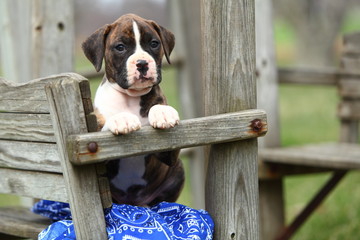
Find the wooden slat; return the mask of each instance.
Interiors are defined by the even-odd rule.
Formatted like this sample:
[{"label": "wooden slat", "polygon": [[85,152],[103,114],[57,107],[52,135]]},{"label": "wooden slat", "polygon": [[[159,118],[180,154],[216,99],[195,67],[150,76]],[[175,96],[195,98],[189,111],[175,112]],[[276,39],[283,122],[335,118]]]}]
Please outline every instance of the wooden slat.
[{"label": "wooden slat", "polygon": [[279,83],[294,84],[300,84],[323,85],[336,85],[339,79],[341,78],[356,79],[360,79],[360,73],[352,71],[342,71],[335,68],[319,68],[321,69],[315,68],[278,68],[279,78]]},{"label": "wooden slat", "polygon": [[348,71],[352,70],[351,71],[359,73],[360,72],[359,68],[360,64],[360,55],[345,55],[341,60],[341,64],[343,68],[348,70]]},{"label": "wooden slat", "polygon": [[82,95],[87,95],[79,88],[84,84],[89,84],[87,80],[82,77],[73,76],[73,77],[61,80],[46,87],[46,92],[50,107],[57,143],[67,191],[76,233],[77,239],[81,240],[94,239],[107,239],[107,235],[102,204],[100,195],[96,169],[94,165],[82,166],[76,166],[71,163],[68,154],[68,149],[66,145],[66,141],[69,135],[86,133],[88,131],[86,121],[86,113],[82,104],[75,103],[82,103]]},{"label": "wooden slat", "polygon": [[360,32],[356,32],[358,33],[349,34],[345,35],[344,38],[344,50],[343,50],[345,54],[352,54],[350,55],[356,54],[360,54],[360,45],[358,44],[360,41]]},{"label": "wooden slat", "polygon": [[24,141],[47,142],[55,142],[54,133],[50,116],[49,114],[35,114],[3,113],[0,112],[0,139],[20,140]]},{"label": "wooden slat", "polygon": [[279,148],[269,149],[265,149],[260,152],[259,159],[265,162],[276,163],[290,164],[308,166],[328,168],[341,169],[360,169],[360,146],[357,144],[335,143],[324,143],[326,144],[308,145],[297,147]]},{"label": "wooden slat", "polygon": [[[274,24],[273,13],[273,1],[255,0],[256,59],[257,83],[257,90],[258,108],[264,109],[267,113],[269,130],[265,137],[258,139],[258,143],[259,149],[266,147],[278,147],[280,146],[279,95],[278,72],[275,53],[274,34],[273,28]],[[284,205],[283,197],[284,193],[283,189],[282,178],[275,179],[259,181],[259,197],[260,219],[260,239],[275,239],[278,233],[283,227],[285,222]],[[261,174],[260,167],[259,169],[259,175]]]},{"label": "wooden slat", "polygon": [[38,113],[49,113],[49,108],[45,93],[44,88],[47,83],[55,81],[59,81],[70,76],[80,76],[74,73],[63,73],[65,74],[55,75],[46,78],[38,79],[33,80],[27,83],[21,84],[17,84],[9,82],[4,79],[0,79],[0,112],[15,112]]},{"label": "wooden slat", "polygon": [[360,120],[360,102],[358,101],[354,101],[348,100],[350,101],[343,101],[339,104],[338,111],[338,115],[341,119],[346,120]]},{"label": "wooden slat", "polygon": [[[69,137],[68,146],[70,150],[70,159],[76,164],[87,164],[107,160],[149,153],[203,145],[233,141],[258,137],[264,135],[267,131],[267,124],[265,111],[260,110],[250,110],[239,112],[186,120],[181,121],[179,125],[174,128],[166,130],[153,129],[149,126],[144,127],[140,130],[127,135],[116,136],[108,132],[102,132],[83,134]],[[263,127],[258,131],[254,131],[252,127],[252,123],[255,119],[259,120]],[[89,142],[96,142],[98,149],[95,153],[91,153],[88,149]]]},{"label": "wooden slat", "polygon": [[338,85],[339,93],[340,96],[347,99],[356,99],[360,100],[360,75],[359,78],[356,79],[350,78],[340,80]]},{"label": "wooden slat", "polygon": [[66,193],[64,181],[62,174],[36,172],[19,170],[11,169],[0,168],[0,189],[1,193],[10,194],[14,194],[29,197],[52,200],[56,201],[67,202],[68,198]]},{"label": "wooden slat", "polygon": [[335,170],[332,168],[318,167],[302,165],[285,164],[281,163],[275,163],[259,161],[259,179],[262,180],[280,179],[280,181],[283,177],[295,175],[314,174],[318,173],[331,172]]},{"label": "wooden slat", "polygon": [[54,144],[42,143],[30,142],[8,141],[4,140],[0,140],[0,167],[13,168],[21,169],[26,170],[31,170],[51,172],[61,173],[61,167],[56,145]]},{"label": "wooden slat", "polygon": [[39,233],[52,223],[50,219],[33,213],[27,208],[12,207],[10,208],[0,208],[0,232],[8,234],[7,238],[1,238],[2,236],[0,233],[0,239],[14,239],[9,237],[10,235],[15,236],[26,238],[37,239]]},{"label": "wooden slat", "polygon": [[331,85],[335,85],[337,82],[339,72],[335,69],[327,68],[329,69],[319,69],[299,68],[280,68],[278,73],[279,73],[279,83],[302,84],[310,84]]},{"label": "wooden slat", "polygon": [[[355,95],[358,95],[359,89],[355,81],[360,79],[359,77],[355,78],[351,77],[342,77],[339,86],[339,92],[343,95],[341,104],[338,110],[338,114],[341,118],[341,124],[340,141],[345,142],[358,143],[359,139],[359,121],[358,114],[360,105],[356,102],[360,99]],[[355,45],[360,45],[360,41],[359,34],[349,34],[344,36],[344,54],[342,55],[341,62],[342,68],[346,71],[355,71],[359,73],[360,61],[360,54],[358,54],[358,47]],[[346,80],[350,80],[350,83],[347,83]],[[355,88],[352,90],[351,88]]]}]

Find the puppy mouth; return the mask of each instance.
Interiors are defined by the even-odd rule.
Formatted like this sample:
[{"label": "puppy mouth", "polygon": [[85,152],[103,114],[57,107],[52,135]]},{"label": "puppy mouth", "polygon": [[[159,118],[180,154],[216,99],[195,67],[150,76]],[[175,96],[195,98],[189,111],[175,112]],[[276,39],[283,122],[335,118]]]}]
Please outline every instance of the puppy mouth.
[{"label": "puppy mouth", "polygon": [[152,84],[151,86],[143,87],[130,87],[128,88],[129,90],[138,91],[148,90],[152,88],[153,86]]},{"label": "puppy mouth", "polygon": [[129,96],[133,96],[135,97],[144,95],[148,93],[152,90],[153,85],[149,86],[143,87],[133,87],[135,86],[127,88],[125,91]]},{"label": "puppy mouth", "polygon": [[152,77],[145,77],[144,75],[140,75],[137,79],[137,77],[134,77],[135,82],[139,81],[140,82],[142,83],[147,82],[149,82],[147,81],[151,82],[155,79]]}]

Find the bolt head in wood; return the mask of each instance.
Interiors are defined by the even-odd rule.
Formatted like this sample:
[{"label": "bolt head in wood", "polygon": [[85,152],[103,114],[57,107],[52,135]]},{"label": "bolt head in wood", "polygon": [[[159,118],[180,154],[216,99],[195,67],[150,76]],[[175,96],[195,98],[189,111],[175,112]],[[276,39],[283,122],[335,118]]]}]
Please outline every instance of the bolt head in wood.
[{"label": "bolt head in wood", "polygon": [[96,153],[98,149],[98,146],[96,142],[89,142],[87,147],[90,153]]}]

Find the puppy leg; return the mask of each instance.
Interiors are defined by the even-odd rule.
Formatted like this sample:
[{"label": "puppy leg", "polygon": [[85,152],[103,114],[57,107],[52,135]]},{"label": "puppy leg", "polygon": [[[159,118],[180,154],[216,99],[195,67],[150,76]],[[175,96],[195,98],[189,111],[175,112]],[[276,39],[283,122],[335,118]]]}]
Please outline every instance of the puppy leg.
[{"label": "puppy leg", "polygon": [[179,116],[177,111],[172,107],[167,105],[163,105],[157,104],[150,108],[148,117],[150,125],[156,128],[164,129],[171,128],[178,124],[179,122]]},{"label": "puppy leg", "polygon": [[139,119],[136,115],[130,113],[124,112],[113,115],[108,119],[107,119],[103,128],[102,127],[102,131],[109,131],[109,130],[114,134],[116,135],[121,134],[127,134],[134,131],[139,130],[141,127],[141,123]]}]

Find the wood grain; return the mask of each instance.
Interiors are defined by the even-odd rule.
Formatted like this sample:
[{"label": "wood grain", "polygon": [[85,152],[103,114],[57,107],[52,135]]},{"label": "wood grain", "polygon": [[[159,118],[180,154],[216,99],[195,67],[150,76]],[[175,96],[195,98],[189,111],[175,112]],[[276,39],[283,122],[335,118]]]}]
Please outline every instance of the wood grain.
[{"label": "wood grain", "polygon": [[[255,34],[254,1],[242,0],[226,0],[222,1],[210,0],[202,0],[201,18],[202,22],[202,71],[204,79],[205,105],[205,116],[256,108],[255,47]],[[259,240],[258,195],[257,150],[257,139],[251,139],[237,142],[217,144],[210,147],[206,189],[206,207],[215,221],[215,234],[214,239],[218,240],[229,239]]]},{"label": "wood grain", "polygon": [[13,168],[18,169],[50,172],[61,173],[60,159],[58,154],[57,147],[55,144],[28,142],[12,141],[0,140],[0,167]]},{"label": "wood grain", "polygon": [[45,173],[29,171],[10,169],[0,168],[0,189],[1,193],[10,194],[14,194],[22,196],[51,200],[64,202],[68,202],[63,176],[60,174]]},{"label": "wood grain", "polygon": [[81,240],[94,239],[107,239],[103,209],[100,195],[96,169],[94,165],[80,166],[76,166],[72,165],[68,156],[68,152],[66,144],[67,136],[75,134],[85,133],[88,131],[86,121],[86,115],[82,104],[74,104],[77,103],[82,103],[82,97],[80,87],[83,84],[88,84],[87,80],[82,77],[74,76],[54,83],[46,87],[46,92],[49,102],[59,152],[69,200],[75,228],[77,239]]},{"label": "wood grain", "polygon": [[[273,6],[272,1],[255,0],[255,13],[256,35],[256,62],[257,90],[258,108],[264,109],[268,115],[268,125],[269,130],[265,137],[258,140],[259,144],[259,151],[264,148],[279,147],[280,145],[279,97],[279,86],[278,77],[283,73],[280,68],[280,74],[277,67],[275,52],[274,33]],[[260,219],[260,239],[264,240],[269,239],[274,239],[284,226],[285,220],[283,194],[283,183],[281,178],[276,179],[263,179],[259,181],[259,197]],[[259,162],[259,175],[263,171],[268,172],[267,165]]]},{"label": "wood grain", "polygon": [[360,169],[360,149],[357,144],[337,143],[324,143],[322,144],[314,144],[296,147],[279,148],[269,149],[265,149],[261,151],[259,156],[261,160],[267,162],[288,164],[309,166],[318,167],[337,169]]},{"label": "wood grain", "polygon": [[[342,97],[342,101],[339,108],[338,114],[341,119],[341,124],[340,141],[345,142],[358,143],[359,139],[359,116],[358,111],[360,106],[359,103],[360,81],[360,77],[356,78],[343,77],[339,84],[339,92]],[[360,45],[360,39],[359,34],[349,34],[344,37],[344,48],[345,50],[341,58],[341,63],[343,71],[348,71],[359,72],[360,63],[360,59],[359,48],[355,46]],[[351,80],[348,82],[345,80]]]},{"label": "wood grain", "polygon": [[[153,152],[165,151],[202,145],[240,140],[263,136],[267,130],[267,125],[265,112],[261,110],[248,110],[241,112],[212,116],[181,121],[179,125],[172,129],[164,130],[154,129],[150,126],[144,127],[139,131],[126,135],[115,136],[109,132],[101,132],[76,135],[69,138],[68,145],[71,155],[70,159],[76,164],[85,164],[131,156]],[[257,132],[252,129],[252,121],[259,120],[262,124],[263,128]],[[88,148],[88,143],[96,143],[98,151],[91,153]]]},{"label": "wood grain", "polygon": [[35,113],[49,113],[49,107],[44,90],[45,84],[55,81],[59,81],[70,76],[78,75],[73,73],[63,73],[65,74],[54,75],[44,78],[36,79],[22,84],[18,84],[7,81],[4,79],[0,78],[0,112],[12,112]]},{"label": "wood grain", "polygon": [[53,1],[49,0],[33,0],[32,7],[32,42],[31,40],[32,57],[37,60],[32,62],[32,71],[34,77],[43,77],[64,72],[69,72],[73,70],[74,60],[74,46],[75,42],[74,25],[74,9],[72,0]]},{"label": "wood grain", "polygon": [[356,33],[348,34],[344,36],[344,52],[345,54],[354,55],[359,54],[360,56],[360,47],[358,43],[360,42],[360,33],[358,32]]},{"label": "wood grain", "polygon": [[[0,233],[0,239],[8,240],[17,239],[21,239],[28,238],[37,239],[39,233],[51,224],[51,220],[49,218],[43,217],[37,214],[32,213],[29,208],[13,207],[8,207],[6,208],[0,208],[0,232],[8,234],[5,236]],[[9,235],[20,237],[18,238],[13,238]]]},{"label": "wood grain", "polygon": [[0,139],[17,140],[33,142],[55,142],[54,133],[52,125],[51,118],[49,114],[32,114],[24,113],[26,114],[12,113],[0,113]]}]

